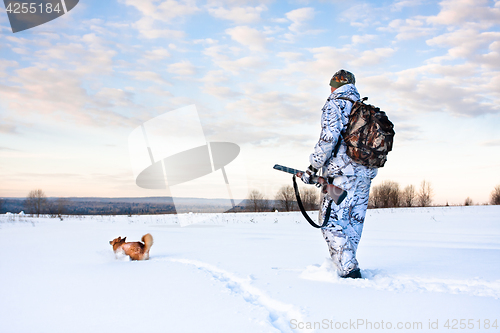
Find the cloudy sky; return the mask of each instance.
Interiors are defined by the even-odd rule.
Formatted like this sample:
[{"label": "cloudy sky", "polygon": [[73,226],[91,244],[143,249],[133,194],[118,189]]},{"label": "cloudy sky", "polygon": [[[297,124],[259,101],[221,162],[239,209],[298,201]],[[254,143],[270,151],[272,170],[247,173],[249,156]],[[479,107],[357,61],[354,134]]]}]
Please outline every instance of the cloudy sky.
[{"label": "cloudy sky", "polygon": [[[273,170],[272,166],[277,163],[301,169],[308,166],[308,158],[319,136],[321,109],[329,93],[329,79],[340,67],[353,72],[361,95],[387,112],[396,129],[394,150],[374,181],[375,185],[385,180],[397,181],[401,187],[427,180],[433,185],[435,203],[462,203],[469,195],[475,203],[487,202],[491,191],[500,181],[500,0],[489,0],[299,1],[258,1],[228,0],[207,2],[163,0],[81,0],[74,9],[58,19],[32,29],[13,34],[3,4],[0,11],[0,197],[24,197],[31,189],[42,188],[48,196],[91,196],[112,197],[165,195],[165,190],[146,190],[136,186],[129,151],[129,134],[144,122],[175,109],[195,104],[207,141],[225,141],[237,143],[242,149],[240,155],[248,168],[240,174],[247,177],[249,189],[258,188],[272,198],[279,185],[290,183],[290,177]],[[185,196],[198,196],[196,190]]]}]

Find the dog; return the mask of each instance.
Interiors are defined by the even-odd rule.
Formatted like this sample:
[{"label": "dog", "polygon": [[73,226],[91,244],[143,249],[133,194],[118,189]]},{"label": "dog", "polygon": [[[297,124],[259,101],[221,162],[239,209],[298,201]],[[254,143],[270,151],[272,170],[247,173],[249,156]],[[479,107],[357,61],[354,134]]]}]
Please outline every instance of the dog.
[{"label": "dog", "polygon": [[143,242],[125,242],[126,237],[122,238],[120,236],[109,242],[112,245],[115,255],[124,254],[129,256],[133,260],[149,260],[149,253],[150,249],[153,244],[153,237],[148,233],[143,236],[141,240]]}]

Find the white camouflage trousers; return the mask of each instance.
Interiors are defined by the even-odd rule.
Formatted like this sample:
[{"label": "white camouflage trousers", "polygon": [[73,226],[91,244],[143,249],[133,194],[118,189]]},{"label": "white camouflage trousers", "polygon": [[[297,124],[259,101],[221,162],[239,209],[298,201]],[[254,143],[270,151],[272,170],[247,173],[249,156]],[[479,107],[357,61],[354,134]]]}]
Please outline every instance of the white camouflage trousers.
[{"label": "white camouflage trousers", "polygon": [[[331,257],[338,270],[339,275],[342,277],[359,268],[356,253],[362,231],[368,203],[371,178],[363,176],[343,176],[335,178],[334,185],[340,187],[349,193],[339,206],[332,202],[330,217],[328,224],[322,228],[323,236],[327,243]],[[322,199],[320,208],[320,223],[323,223],[327,208],[332,200],[328,194],[325,194]]]}]

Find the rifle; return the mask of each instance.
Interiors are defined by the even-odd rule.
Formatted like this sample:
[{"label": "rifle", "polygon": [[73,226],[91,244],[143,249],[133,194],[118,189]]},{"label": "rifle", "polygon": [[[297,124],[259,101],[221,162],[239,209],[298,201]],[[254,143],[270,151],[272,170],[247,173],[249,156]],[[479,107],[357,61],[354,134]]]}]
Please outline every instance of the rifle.
[{"label": "rifle", "polygon": [[333,201],[337,206],[344,200],[348,192],[332,184],[329,184],[325,178],[318,176],[312,176],[311,178],[312,182],[316,185],[322,186],[322,191],[325,195],[327,193],[333,200],[330,202],[325,215],[325,220],[321,226],[314,223],[311,219],[306,213],[301,200],[298,188],[296,181],[296,175],[299,173],[303,174],[305,172],[303,171],[283,166],[276,164],[273,168],[277,170],[292,174],[293,174],[293,184],[297,201],[302,214],[311,225],[316,228],[320,228],[324,227],[328,223],[328,219],[331,211],[331,205]]},{"label": "rifle", "polygon": [[[328,193],[330,197],[334,200],[334,202],[338,205],[344,200],[347,195],[347,191],[332,184],[328,184],[328,182],[325,178],[318,176],[312,176],[311,179],[314,184],[318,184],[323,186],[323,193]],[[299,170],[287,167],[276,164],[273,168],[277,170],[281,171],[295,175],[298,173],[305,173]]]}]

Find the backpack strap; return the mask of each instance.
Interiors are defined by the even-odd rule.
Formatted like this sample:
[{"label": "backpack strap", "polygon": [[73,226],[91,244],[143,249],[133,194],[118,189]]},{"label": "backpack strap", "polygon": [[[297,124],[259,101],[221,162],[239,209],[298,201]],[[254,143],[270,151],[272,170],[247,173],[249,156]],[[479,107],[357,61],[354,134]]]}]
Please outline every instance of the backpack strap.
[{"label": "backpack strap", "polygon": [[[357,102],[347,97],[338,97],[335,99],[341,99],[349,101],[353,103],[353,104]],[[358,101],[362,103],[368,100],[368,97],[364,97],[359,100]]]},{"label": "backpack strap", "polygon": [[[342,131],[337,140],[337,142],[334,148],[333,152],[333,156],[334,158],[337,157],[338,151],[340,147],[341,143],[342,135]],[[349,98],[345,97],[337,97],[337,99],[341,99],[349,101],[354,105],[355,101]]]},{"label": "backpack strap", "polygon": [[347,97],[338,97],[335,99],[340,99],[349,101],[353,103],[353,105],[356,101],[353,100]]},{"label": "backpack strap", "polygon": [[341,144],[342,134],[340,134],[337,140],[337,142],[334,148],[333,152],[333,156],[334,158],[337,157],[338,152]]}]

